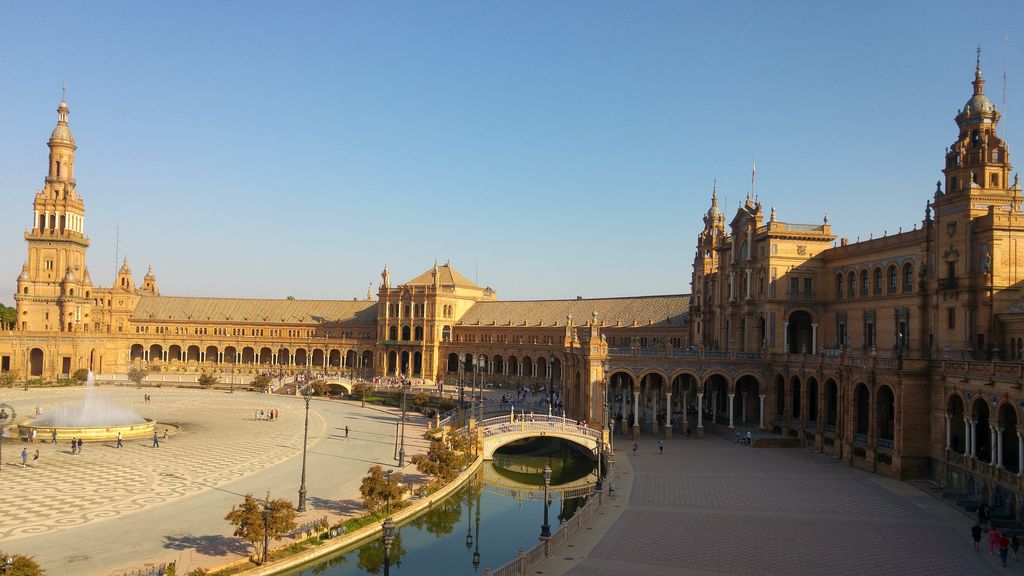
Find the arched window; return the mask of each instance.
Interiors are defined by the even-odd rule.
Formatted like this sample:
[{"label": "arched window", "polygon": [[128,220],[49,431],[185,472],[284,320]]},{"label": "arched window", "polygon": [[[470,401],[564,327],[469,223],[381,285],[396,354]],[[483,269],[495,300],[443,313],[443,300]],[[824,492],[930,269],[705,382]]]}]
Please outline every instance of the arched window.
[{"label": "arched window", "polygon": [[883,291],[882,276],[882,268],[875,268],[873,275],[873,291],[874,295],[878,296],[882,295]]},{"label": "arched window", "polygon": [[887,293],[891,294],[895,294],[897,292],[898,280],[897,268],[893,265],[887,269]]},{"label": "arched window", "polygon": [[862,270],[860,276],[860,296],[864,297],[869,295],[869,275],[867,270]]},{"label": "arched window", "polygon": [[903,288],[903,292],[908,293],[913,291],[913,268],[912,264],[908,262],[903,265],[902,272],[903,279],[902,280]]},{"label": "arched window", "polygon": [[836,277],[836,299],[842,299],[844,294],[844,290],[843,286],[844,282],[843,275],[839,273]]},{"label": "arched window", "polygon": [[855,297],[855,293],[856,279],[855,273],[851,271],[848,275],[847,281],[847,297],[851,299]]}]

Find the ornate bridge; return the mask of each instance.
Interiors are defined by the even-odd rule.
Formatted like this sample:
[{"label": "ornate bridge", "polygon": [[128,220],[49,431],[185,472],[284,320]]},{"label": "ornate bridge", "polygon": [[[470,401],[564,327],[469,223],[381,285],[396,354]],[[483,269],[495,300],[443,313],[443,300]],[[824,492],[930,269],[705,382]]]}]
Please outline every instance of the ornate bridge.
[{"label": "ornate bridge", "polygon": [[[488,492],[515,498],[519,500],[543,500],[544,490],[542,485],[536,485],[526,484],[509,478],[499,473],[493,466],[485,465],[483,469],[484,484]],[[596,480],[596,473],[591,473],[584,477],[574,481],[555,486],[549,486],[548,494],[561,494],[564,499],[578,496],[588,496],[594,492],[594,484]]]},{"label": "ornate bridge", "polygon": [[491,460],[496,449],[517,440],[538,437],[555,437],[572,442],[595,454],[602,435],[601,431],[577,424],[575,420],[551,415],[534,415],[517,413],[490,418],[480,422],[482,450],[484,460]]}]

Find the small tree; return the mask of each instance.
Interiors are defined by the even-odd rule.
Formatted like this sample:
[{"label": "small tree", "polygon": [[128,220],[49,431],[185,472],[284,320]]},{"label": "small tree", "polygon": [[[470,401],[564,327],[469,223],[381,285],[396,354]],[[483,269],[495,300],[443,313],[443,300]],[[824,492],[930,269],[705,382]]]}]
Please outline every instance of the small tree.
[{"label": "small tree", "polygon": [[250,494],[246,494],[242,504],[234,507],[225,517],[228,522],[236,527],[234,535],[248,541],[253,547],[254,559],[260,563],[264,555],[266,542],[271,538],[275,540],[279,540],[296,527],[295,520],[296,513],[290,501],[283,499],[270,500],[268,495],[265,500],[257,500]]},{"label": "small tree", "polygon": [[[44,576],[45,572],[32,557],[14,554],[10,555],[12,562],[7,570],[3,572],[4,576]],[[9,555],[0,551],[0,559],[6,560]]]},{"label": "small tree", "polygon": [[134,366],[129,369],[128,373],[128,377],[130,381],[134,382],[138,388],[141,388],[143,380],[147,377],[147,371],[138,367]]},{"label": "small tree", "polygon": [[429,394],[425,391],[421,390],[415,394],[412,400],[413,404],[418,410],[422,411],[423,407],[429,402],[430,398]]},{"label": "small tree", "polygon": [[262,392],[268,389],[272,380],[271,376],[264,374],[258,374],[251,382],[251,386],[256,389]]},{"label": "small tree", "polygon": [[89,373],[88,369],[84,368],[80,368],[73,373],[72,379],[76,381],[80,384],[83,384],[87,382]]},{"label": "small tree", "polygon": [[20,372],[16,369],[12,369],[6,372],[0,373],[0,387],[14,387],[17,380],[19,380]]},{"label": "small tree", "polygon": [[431,443],[426,456],[417,455],[414,459],[418,471],[434,477],[439,482],[446,483],[455,478],[466,461],[466,454],[470,440],[467,432],[458,432],[449,435],[443,439],[434,439]]},{"label": "small tree", "polygon": [[315,380],[309,383],[309,385],[314,395],[323,397],[329,395],[330,388],[326,381],[322,380]]},{"label": "small tree", "polygon": [[218,379],[217,377],[211,374],[203,373],[198,379],[198,383],[201,388],[207,389],[217,383]]},{"label": "small tree", "polygon": [[402,479],[401,474],[391,474],[390,481],[380,465],[375,465],[368,470],[368,474],[363,478],[360,488],[363,504],[366,509],[374,513],[383,509],[388,501],[398,502],[402,494],[400,486]]}]

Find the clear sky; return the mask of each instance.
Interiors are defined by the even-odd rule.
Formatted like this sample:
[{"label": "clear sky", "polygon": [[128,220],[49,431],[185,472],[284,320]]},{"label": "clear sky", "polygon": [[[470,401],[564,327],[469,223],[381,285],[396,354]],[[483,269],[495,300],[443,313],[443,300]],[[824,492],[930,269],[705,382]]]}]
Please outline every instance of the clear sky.
[{"label": "clear sky", "polygon": [[13,303],[14,283],[27,254],[21,232],[31,225],[33,192],[42,186],[61,83],[67,82],[79,189],[85,200],[91,277],[96,285],[111,285],[115,270],[115,227],[138,282],[151,264],[164,295],[324,298],[363,297],[387,262],[394,282],[404,282],[446,258],[469,279],[494,288],[503,300],[688,293],[694,246],[715,178],[729,216],[750,189],[752,157],[757,159],[757,193],[767,212],[774,205],[780,221],[819,224],[827,211],[835,233],[854,240],[919,224],[941,170],[944,148],[955,140],[954,115],[971,94],[976,45],[981,43],[987,95],[1003,110],[1004,35],[1008,35],[1008,91],[1003,128],[1011,146],[1024,141],[1024,3],[1006,0],[979,2],[670,2],[0,2],[0,302]]}]

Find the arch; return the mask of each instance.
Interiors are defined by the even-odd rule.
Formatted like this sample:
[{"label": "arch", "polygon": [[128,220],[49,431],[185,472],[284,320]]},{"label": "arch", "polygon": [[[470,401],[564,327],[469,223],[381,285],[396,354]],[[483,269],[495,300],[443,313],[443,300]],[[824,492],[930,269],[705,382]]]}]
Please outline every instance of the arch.
[{"label": "arch", "polygon": [[812,332],[812,321],[811,314],[804,310],[796,310],[789,315],[786,327],[787,333],[788,353],[802,354],[815,353],[813,349]]},{"label": "arch", "polygon": [[820,414],[818,396],[819,398],[819,385],[817,379],[813,377],[809,377],[806,382],[807,389],[806,412],[808,421],[817,424]]},{"label": "arch", "polygon": [[847,276],[847,299],[853,299],[855,296],[856,280],[856,276],[855,272],[850,271]]},{"label": "arch", "polygon": [[328,363],[330,367],[339,368],[342,366],[342,355],[340,350],[336,349],[330,349],[328,356]]},{"label": "arch", "polygon": [[887,267],[886,274],[886,292],[889,294],[895,294],[897,291],[899,286],[898,277],[898,273],[896,265],[892,264]]},{"label": "arch", "polygon": [[411,337],[411,333],[410,326],[406,325],[401,327],[401,341],[410,341]]},{"label": "arch", "polygon": [[507,373],[515,376],[519,375],[519,363],[517,357],[513,355],[508,357],[507,364]]},{"label": "arch", "polygon": [[914,291],[913,280],[913,264],[910,262],[905,262],[902,267],[902,289],[903,293],[910,293]]},{"label": "arch", "polygon": [[450,325],[445,325],[442,329],[442,341],[447,342],[451,341],[451,335],[452,329]]},{"label": "arch", "polygon": [[452,352],[448,354],[446,366],[446,371],[449,373],[457,373],[459,364],[459,358],[457,353]]},{"label": "arch", "polygon": [[37,377],[42,376],[43,372],[44,358],[44,353],[42,349],[38,348],[31,348],[29,355],[29,372],[30,376]]},{"label": "arch", "polygon": [[947,400],[946,405],[946,413],[949,417],[947,421],[949,427],[950,449],[963,455],[966,451],[966,443],[962,435],[964,429],[965,415],[965,407],[963,399],[959,394],[953,392]]},{"label": "arch", "polygon": [[740,424],[758,424],[760,411],[760,383],[757,377],[752,374],[743,374],[738,377],[735,383],[735,388],[738,399],[735,403],[734,414]]},{"label": "arch", "polygon": [[409,351],[403,350],[400,354],[399,374],[404,375],[409,375],[411,366],[410,363],[411,360]]},{"label": "arch", "polygon": [[[296,348],[294,355],[294,364],[298,366],[305,366],[309,365],[309,355],[308,351],[302,348]],[[281,357],[279,353],[279,362]],[[288,363],[287,361],[282,363]]]},{"label": "arch", "polygon": [[998,409],[998,425],[1002,443],[1001,451],[1001,462],[1004,468],[1012,472],[1018,472],[1020,469],[1017,428],[1019,420],[1017,412],[1012,404],[1008,402],[1003,402]]},{"label": "arch", "polygon": [[524,356],[522,363],[522,372],[524,376],[529,377],[534,377],[537,375],[535,371],[535,365],[532,360],[531,356]]},{"label": "arch", "polygon": [[149,358],[151,361],[158,360],[163,361],[163,347],[159,344],[152,344],[149,349]]},{"label": "arch", "polygon": [[398,341],[398,326],[392,326],[388,328],[388,340],[394,341]]},{"label": "arch", "polygon": [[291,363],[290,352],[289,348],[281,347],[277,353],[277,364],[281,366],[286,366]]},{"label": "arch", "polygon": [[142,344],[133,344],[130,349],[130,354],[129,358],[130,362],[139,361],[143,360],[145,356],[144,348]]},{"label": "arch", "polygon": [[198,362],[200,358],[200,348],[196,345],[190,345],[186,350],[186,361],[193,361]]},{"label": "arch", "polygon": [[869,288],[869,271],[865,269],[860,271],[860,287],[859,294],[862,298],[870,295]]},{"label": "arch", "polygon": [[990,409],[989,404],[981,397],[977,397],[971,405],[971,412],[974,425],[971,436],[974,443],[974,448],[973,452],[975,457],[986,462],[991,462],[991,454]]},{"label": "arch", "polygon": [[322,349],[317,348],[312,351],[310,364],[313,366],[318,366],[323,367],[325,363],[325,355]]},{"label": "arch", "polygon": [[357,354],[355,350],[349,349],[345,354],[345,365],[351,368],[357,366],[357,362],[358,358]]},{"label": "arch", "polygon": [[543,377],[545,378],[549,377],[548,372],[548,365],[547,358],[543,355],[537,357],[536,364],[536,375],[539,377]]},{"label": "arch", "polygon": [[786,396],[785,391],[785,378],[780,374],[776,376],[775,383],[775,414],[779,419],[784,418],[785,412],[785,400]]},{"label": "arch", "polygon": [[855,439],[855,441],[863,444],[867,443],[870,426],[870,392],[866,384],[860,383],[856,385],[852,401]]},{"label": "arch", "polygon": [[272,350],[268,347],[261,347],[259,355],[259,363],[263,365],[268,365],[272,363],[273,359],[273,354]]},{"label": "arch", "polygon": [[359,365],[365,367],[369,366],[373,366],[373,352],[367,350],[362,353],[361,358]]},{"label": "arch", "polygon": [[206,348],[205,353],[205,361],[209,362],[218,363],[219,359],[218,348],[211,345]]},{"label": "arch", "polygon": [[417,376],[422,376],[422,351],[415,351],[413,354],[412,371],[412,375]]},{"label": "arch", "polygon": [[553,357],[550,361],[550,365],[551,377],[556,381],[560,381],[562,378],[562,367],[561,360],[557,357]]},{"label": "arch", "polygon": [[389,351],[387,356],[386,373],[390,375],[392,374],[396,374],[398,370],[398,360],[397,351],[392,350]]},{"label": "arch", "polygon": [[800,420],[802,415],[802,388],[800,378],[794,375],[790,381],[790,393],[791,397],[790,402],[790,416],[791,420]]},{"label": "arch", "polygon": [[878,443],[880,447],[892,449],[894,447],[895,427],[895,399],[893,391],[891,387],[887,385],[882,385],[877,388],[875,396],[875,404],[876,408],[875,419]]},{"label": "arch", "polygon": [[223,356],[224,362],[231,364],[238,364],[238,356],[237,349],[233,346],[226,346],[223,352]]},{"label": "arch", "polygon": [[825,381],[824,394],[825,399],[823,408],[825,423],[825,430],[829,432],[835,432],[835,428],[837,424],[838,410],[838,386],[834,379],[829,378]]},{"label": "arch", "polygon": [[418,341],[422,341],[424,338],[424,331],[423,326],[418,325],[414,327],[414,336],[413,340]]},{"label": "arch", "polygon": [[844,274],[840,273],[836,275],[835,285],[836,293],[836,299],[838,300],[844,298]]},{"label": "arch", "polygon": [[254,364],[256,359],[254,347],[245,346],[242,351],[242,357],[241,362],[244,364]]},{"label": "arch", "polygon": [[183,360],[182,350],[180,346],[176,344],[172,344],[168,349],[168,356],[171,361],[179,361]]},{"label": "arch", "polygon": [[505,363],[503,357],[500,355],[495,355],[493,358],[493,364],[495,373],[500,374],[505,374]]}]

